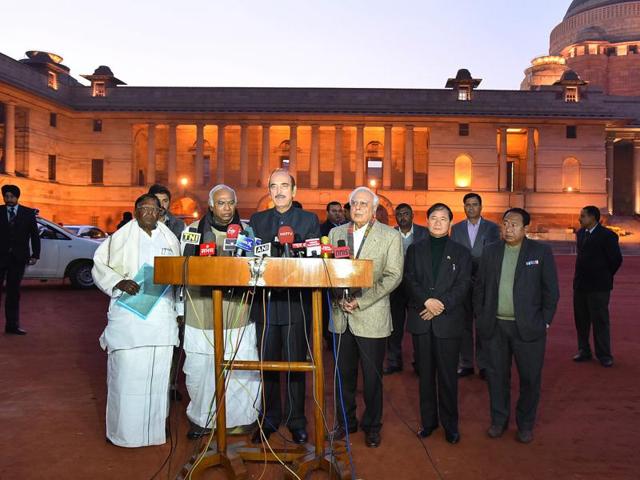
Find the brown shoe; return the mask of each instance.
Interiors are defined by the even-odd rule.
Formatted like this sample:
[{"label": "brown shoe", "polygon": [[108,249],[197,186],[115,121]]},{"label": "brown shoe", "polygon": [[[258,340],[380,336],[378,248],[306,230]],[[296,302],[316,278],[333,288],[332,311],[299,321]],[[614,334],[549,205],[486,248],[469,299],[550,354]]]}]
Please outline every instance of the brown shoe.
[{"label": "brown shoe", "polygon": [[518,430],[516,437],[517,441],[521,443],[526,444],[531,443],[533,440],[533,432],[530,430]]},{"label": "brown shoe", "polygon": [[491,438],[497,438],[501,437],[506,429],[506,427],[504,426],[492,424],[487,431],[487,435]]}]

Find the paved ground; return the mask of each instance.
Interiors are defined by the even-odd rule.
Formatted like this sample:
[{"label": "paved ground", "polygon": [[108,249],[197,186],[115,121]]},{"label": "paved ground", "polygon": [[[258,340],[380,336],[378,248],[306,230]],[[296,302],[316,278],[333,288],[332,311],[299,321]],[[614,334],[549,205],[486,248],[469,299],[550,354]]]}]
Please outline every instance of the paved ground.
[{"label": "paved ground", "polygon": [[[638,311],[640,307],[640,257],[627,258],[617,280],[612,300],[613,341],[616,366],[606,370],[594,362],[578,365],[569,360],[575,352],[570,286],[574,257],[559,257],[562,298],[549,338],[539,419],[534,443],[525,447],[515,442],[513,428],[501,440],[488,440],[484,432],[489,423],[486,384],[476,376],[460,382],[461,443],[453,447],[445,442],[441,430],[422,443],[411,431],[417,426],[417,379],[410,370],[385,378],[385,408],[382,446],[375,450],[366,448],[360,432],[352,437],[356,476],[367,480],[552,479],[637,479],[640,466],[637,440],[640,433],[640,360]],[[59,283],[41,284],[34,282],[23,291],[23,325],[30,333],[25,337],[0,335],[0,479],[151,479],[167,458],[171,458],[156,478],[173,478],[198,446],[186,439],[185,400],[172,406],[171,424],[174,440],[173,454],[170,445],[137,449],[122,449],[105,443],[104,425],[106,356],[96,343],[105,321],[106,296],[97,291],[79,292]],[[251,479],[283,479],[281,466],[269,466],[261,478],[262,464],[250,465]],[[409,340],[406,336],[406,364],[410,364]],[[205,478],[224,478],[220,473],[210,472]],[[308,412],[313,401],[308,397]]]}]

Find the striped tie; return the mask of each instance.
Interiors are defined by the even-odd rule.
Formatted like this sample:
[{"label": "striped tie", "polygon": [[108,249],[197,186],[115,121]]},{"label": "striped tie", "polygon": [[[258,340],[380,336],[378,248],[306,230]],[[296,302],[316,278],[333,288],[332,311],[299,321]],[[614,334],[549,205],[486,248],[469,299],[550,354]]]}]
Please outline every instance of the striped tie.
[{"label": "striped tie", "polygon": [[10,222],[14,220],[16,216],[15,207],[9,207],[9,220]]}]

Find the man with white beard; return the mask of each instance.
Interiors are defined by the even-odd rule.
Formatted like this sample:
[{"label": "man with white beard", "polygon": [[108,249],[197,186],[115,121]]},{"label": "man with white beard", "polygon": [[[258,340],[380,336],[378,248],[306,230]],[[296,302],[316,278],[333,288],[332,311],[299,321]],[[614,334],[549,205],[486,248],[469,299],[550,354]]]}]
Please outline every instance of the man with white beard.
[{"label": "man with white beard", "polygon": [[180,245],[174,235],[159,219],[161,209],[159,201],[154,195],[144,194],[135,201],[135,218],[120,229],[99,246],[94,255],[93,279],[98,288],[111,297],[108,313],[108,323],[100,338],[100,346],[108,352],[107,380],[106,437],[109,442],[122,447],[136,447],[165,444],[166,440],[165,426],[169,410],[168,405],[169,379],[173,347],[178,344],[178,325],[176,321],[181,306],[176,304],[173,288],[159,289],[157,302],[146,312],[123,304],[125,297],[135,301],[137,295],[148,291],[150,279],[141,284],[133,280],[144,265],[153,266],[155,256],[180,256]]}]

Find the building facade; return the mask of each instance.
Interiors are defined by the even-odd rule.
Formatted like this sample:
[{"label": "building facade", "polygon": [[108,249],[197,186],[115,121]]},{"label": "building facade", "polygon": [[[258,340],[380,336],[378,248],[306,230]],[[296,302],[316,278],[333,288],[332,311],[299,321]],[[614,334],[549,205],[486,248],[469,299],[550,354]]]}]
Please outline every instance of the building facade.
[{"label": "building facade", "polygon": [[596,204],[605,212],[640,213],[640,131],[636,140],[636,120],[640,107],[583,80],[558,61],[559,75],[526,90],[484,91],[467,70],[461,70],[440,89],[212,88],[152,87],[127,86],[103,65],[87,78],[88,86],[75,79],[57,54],[31,51],[23,61],[0,55],[0,183],[15,183],[23,187],[25,203],[40,209],[42,215],[62,223],[91,223],[113,231],[123,211],[131,210],[133,200],[155,182],[164,183],[173,191],[173,211],[184,216],[197,216],[206,208],[207,192],[216,183],[227,183],[238,190],[240,211],[245,216],[268,205],[266,178],[275,167],[286,167],[298,179],[298,200],[308,209],[321,213],[329,200],[345,201],[353,187],[368,184],[376,190],[389,214],[401,201],[413,205],[421,222],[429,205],[442,200],[461,213],[463,195],[472,190],[482,193],[487,213],[495,215],[511,206],[527,207],[536,218],[555,219],[563,225],[574,224],[576,212],[585,204]]}]

